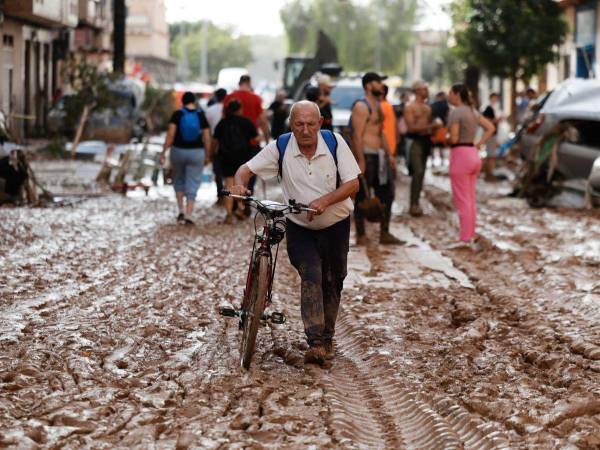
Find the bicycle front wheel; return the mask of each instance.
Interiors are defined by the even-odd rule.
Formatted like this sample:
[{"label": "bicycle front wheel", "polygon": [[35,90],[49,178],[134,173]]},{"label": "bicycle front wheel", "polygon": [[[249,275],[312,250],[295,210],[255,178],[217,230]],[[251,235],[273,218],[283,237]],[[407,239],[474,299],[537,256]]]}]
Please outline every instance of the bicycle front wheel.
[{"label": "bicycle front wheel", "polygon": [[258,327],[262,316],[268,290],[268,286],[270,274],[270,261],[268,256],[264,255],[259,257],[254,268],[253,280],[247,303],[244,309],[243,331],[240,350],[242,368],[249,369],[254,351]]}]

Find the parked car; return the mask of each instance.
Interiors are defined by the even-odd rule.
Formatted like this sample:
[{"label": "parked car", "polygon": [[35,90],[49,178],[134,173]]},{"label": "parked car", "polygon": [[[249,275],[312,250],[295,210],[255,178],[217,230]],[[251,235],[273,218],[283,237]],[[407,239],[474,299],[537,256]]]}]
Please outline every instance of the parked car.
[{"label": "parked car", "polygon": [[[140,139],[143,135],[145,127],[145,120],[141,111],[141,106],[144,100],[145,86],[134,80],[125,79],[114,83],[109,88],[111,98],[109,103],[111,107],[92,112],[89,117],[82,138],[89,140],[102,140],[112,142],[126,143],[132,138]],[[67,120],[67,110],[66,106],[72,97],[65,94],[48,113],[48,130],[52,133],[73,136],[78,124]]]},{"label": "parked car", "polygon": [[351,113],[352,106],[356,101],[364,96],[364,92],[360,77],[350,77],[339,79],[336,84],[331,93],[332,102],[332,113],[333,117],[332,122],[335,131],[341,134],[348,125]]},{"label": "parked car", "polygon": [[591,174],[594,163],[600,156],[600,91],[600,80],[571,79],[562,83],[554,90],[541,100],[541,108],[534,109],[532,114],[520,135],[521,156],[527,161],[532,162],[539,158],[539,148],[553,136],[558,136],[558,146],[556,150],[556,159],[553,163],[553,179],[568,183],[574,187],[586,185]]}]

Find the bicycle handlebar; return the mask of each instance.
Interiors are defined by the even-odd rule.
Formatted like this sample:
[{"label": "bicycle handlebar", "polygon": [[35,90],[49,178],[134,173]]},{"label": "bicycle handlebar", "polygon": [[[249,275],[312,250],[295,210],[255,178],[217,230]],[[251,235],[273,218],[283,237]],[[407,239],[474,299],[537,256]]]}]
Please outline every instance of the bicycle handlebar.
[{"label": "bicycle handlebar", "polygon": [[[296,199],[290,199],[287,206],[291,212],[297,214],[303,212],[311,212],[316,214],[317,210],[308,207],[308,205],[296,202]],[[222,190],[221,193],[224,196],[228,196],[234,199],[240,200],[246,202],[252,202],[250,203],[260,204],[261,202],[255,198],[251,196],[244,196],[233,194],[226,190]]]}]

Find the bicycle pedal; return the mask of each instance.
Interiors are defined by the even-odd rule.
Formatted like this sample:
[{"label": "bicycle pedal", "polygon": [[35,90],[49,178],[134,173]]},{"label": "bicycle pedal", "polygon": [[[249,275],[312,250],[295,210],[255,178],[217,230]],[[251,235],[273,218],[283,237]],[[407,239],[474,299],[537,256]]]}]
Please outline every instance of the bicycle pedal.
[{"label": "bicycle pedal", "polygon": [[270,320],[273,324],[283,324],[286,322],[286,318],[282,313],[276,312],[272,312],[274,313],[271,313],[269,318]]},{"label": "bicycle pedal", "polygon": [[238,311],[230,307],[220,307],[219,310],[219,314],[226,317],[239,317],[239,315],[240,315]]}]

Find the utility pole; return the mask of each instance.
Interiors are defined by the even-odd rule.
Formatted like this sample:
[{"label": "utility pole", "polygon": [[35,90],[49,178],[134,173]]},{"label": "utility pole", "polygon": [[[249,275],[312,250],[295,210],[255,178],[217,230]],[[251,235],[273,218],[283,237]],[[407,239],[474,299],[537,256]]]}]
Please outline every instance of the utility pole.
[{"label": "utility pole", "polygon": [[208,53],[207,45],[208,41],[208,20],[204,20],[202,27],[202,37],[201,50],[200,71],[201,81],[204,83],[208,83],[207,53]]},{"label": "utility pole", "polygon": [[125,0],[113,0],[113,72],[121,74],[124,74],[125,70],[125,50],[126,28],[126,15],[127,13]]},{"label": "utility pole", "polygon": [[382,16],[381,5],[376,5],[376,17],[375,50],[375,72],[381,72],[382,63],[381,58],[381,43],[382,35],[381,31],[383,18]]}]

